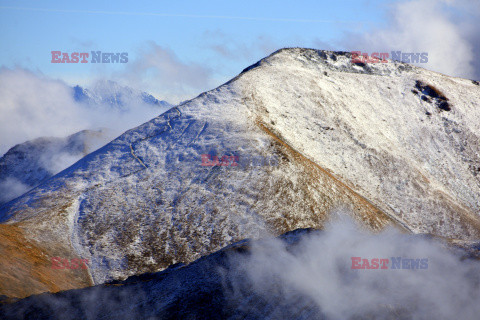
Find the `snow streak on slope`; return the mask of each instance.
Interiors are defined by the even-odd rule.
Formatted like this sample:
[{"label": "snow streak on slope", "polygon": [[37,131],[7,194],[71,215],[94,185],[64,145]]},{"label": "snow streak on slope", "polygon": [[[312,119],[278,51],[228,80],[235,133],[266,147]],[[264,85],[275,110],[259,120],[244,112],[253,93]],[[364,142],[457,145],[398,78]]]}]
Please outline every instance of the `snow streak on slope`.
[{"label": "snow streak on slope", "polygon": [[[179,261],[188,262],[240,239],[308,227],[321,228],[333,208],[346,207],[368,227],[378,231],[393,220],[410,230],[466,239],[478,238],[480,234],[479,207],[478,146],[480,89],[470,81],[451,78],[399,63],[376,64],[371,66],[351,65],[349,54],[302,49],[281,50],[253,66],[225,85],[201,95],[126,133],[50,180],[0,210],[3,220],[20,223],[41,246],[70,250],[82,258],[101,258],[107,261],[126,260],[125,266],[91,270],[95,283],[142,272],[159,270]],[[201,154],[245,156],[277,156],[281,159],[279,166],[201,167]],[[451,112],[438,108],[443,99],[434,96],[430,86],[438,87],[449,101]]]}]

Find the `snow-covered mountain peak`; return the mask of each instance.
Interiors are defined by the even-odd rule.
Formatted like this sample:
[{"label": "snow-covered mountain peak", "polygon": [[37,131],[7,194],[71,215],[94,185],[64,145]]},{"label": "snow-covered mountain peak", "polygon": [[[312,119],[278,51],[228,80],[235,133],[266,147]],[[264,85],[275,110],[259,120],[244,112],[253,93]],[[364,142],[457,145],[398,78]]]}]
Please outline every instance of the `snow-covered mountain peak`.
[{"label": "snow-covered mountain peak", "polygon": [[[95,283],[148,271],[156,271],[178,262],[189,262],[237,240],[301,228],[321,228],[334,210],[346,211],[366,227],[377,230],[393,224],[408,231],[471,240],[480,238],[480,108],[480,87],[469,80],[454,78],[396,62],[361,66],[351,65],[349,54],[296,48],[281,50],[255,64],[224,85],[204,93],[129,131],[26,194],[1,208],[0,215],[11,224],[21,224],[31,239],[52,252],[67,252],[72,256],[109,261],[126,261],[121,267],[90,270]],[[238,165],[219,165],[223,156],[239,158]],[[273,156],[279,159],[277,166],[251,160]],[[217,156],[217,165],[206,164],[203,159],[214,161]]]},{"label": "snow-covered mountain peak", "polygon": [[328,71],[338,71],[350,73],[358,73],[376,75],[400,75],[406,72],[417,72],[422,69],[403,62],[388,59],[384,60],[386,62],[370,63],[352,63],[352,52],[322,50],[301,48],[285,48],[277,51],[253,65],[243,70],[245,72],[257,67],[268,65],[285,67],[286,66],[305,69],[306,68],[323,72],[328,74]]}]

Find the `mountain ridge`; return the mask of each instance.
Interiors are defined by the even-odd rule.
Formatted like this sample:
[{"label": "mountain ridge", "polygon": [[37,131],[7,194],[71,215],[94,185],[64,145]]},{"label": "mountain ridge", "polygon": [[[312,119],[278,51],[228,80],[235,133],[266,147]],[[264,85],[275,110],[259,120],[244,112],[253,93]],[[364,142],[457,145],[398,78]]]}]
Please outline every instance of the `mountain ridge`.
[{"label": "mountain ridge", "polygon": [[[344,208],[367,228],[378,230],[396,224],[414,233],[430,233],[444,237],[471,240],[480,238],[479,198],[480,180],[471,167],[480,164],[477,148],[480,132],[478,103],[480,99],[480,90],[474,91],[467,100],[463,93],[477,87],[467,80],[448,77],[398,62],[373,65],[352,65],[348,53],[293,48],[280,50],[259,62],[224,85],[200,95],[127,132],[25,195],[0,208],[3,223],[21,225],[29,234],[31,240],[55,252],[70,252],[80,257],[113,260],[127,258],[127,269],[91,270],[91,276],[96,284],[140,273],[157,271],[179,262],[187,263],[240,239],[281,233],[298,228],[321,228],[332,212]],[[201,167],[201,154],[249,156],[277,156],[281,159],[278,167]],[[417,81],[439,88],[452,107],[450,112],[441,109],[430,92],[412,92]],[[418,142],[415,134],[429,138]]]}]

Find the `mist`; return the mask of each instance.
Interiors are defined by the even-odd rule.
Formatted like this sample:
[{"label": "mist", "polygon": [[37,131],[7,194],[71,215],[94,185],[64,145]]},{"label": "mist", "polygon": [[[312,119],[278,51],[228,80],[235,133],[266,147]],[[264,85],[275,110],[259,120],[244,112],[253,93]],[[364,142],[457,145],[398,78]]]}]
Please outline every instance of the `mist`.
[{"label": "mist", "polygon": [[0,205],[13,199],[23,194],[28,191],[32,187],[13,177],[9,177],[0,181]]},{"label": "mist", "polygon": [[[461,252],[447,249],[446,245],[428,237],[405,234],[391,228],[378,234],[370,234],[347,219],[342,219],[329,224],[324,231],[303,236],[299,242],[293,245],[275,238],[254,243],[247,259],[237,257],[232,264],[237,266],[237,270],[229,273],[230,284],[224,288],[232,301],[238,301],[242,310],[263,313],[263,318],[304,318],[349,319],[477,319],[480,309],[480,264],[472,259],[463,260]],[[388,269],[352,269],[352,257],[389,259]],[[428,259],[428,267],[424,269],[392,269],[392,257],[400,257],[404,259]]]},{"label": "mist", "polygon": [[[277,238],[272,237],[242,242],[202,258],[186,266],[175,266],[163,272],[144,275],[118,286],[110,285],[67,291],[61,293],[33,296],[3,309],[14,319],[16,315],[35,311],[39,319],[72,319],[79,318],[92,319],[173,318],[244,319],[476,319],[480,310],[480,262],[466,257],[466,251],[455,249],[430,237],[403,233],[393,228],[376,234],[364,230],[350,219],[340,218],[328,224],[324,230],[297,230]],[[366,259],[385,258],[390,260],[386,269],[352,269],[352,257],[361,257]],[[391,257],[406,259],[428,259],[427,268],[393,268]]]},{"label": "mist", "polygon": [[0,68],[0,123],[0,155],[4,154],[7,150],[17,144],[40,137],[65,137],[81,130],[90,129],[109,128],[112,132],[112,136],[117,136],[127,130],[137,126],[166,111],[167,109],[146,104],[139,100],[129,100],[126,108],[113,108],[112,106],[99,104],[93,105],[86,105],[74,99],[73,88],[60,80],[56,80],[28,70],[19,68],[12,69]]},{"label": "mist", "polygon": [[[346,32],[343,39],[339,41],[340,45],[348,50],[355,51],[359,50],[371,54],[375,52],[387,52],[391,55],[391,51],[414,52],[428,52],[428,63],[414,63],[415,65],[452,76],[480,79],[480,64],[476,58],[476,54],[480,46],[479,38],[480,26],[477,22],[480,15],[480,4],[474,1],[462,0],[407,0],[405,1],[394,1],[389,4],[385,4],[385,17],[388,22],[385,26],[373,28],[363,33],[351,32]],[[319,46],[321,41],[316,41]]]}]

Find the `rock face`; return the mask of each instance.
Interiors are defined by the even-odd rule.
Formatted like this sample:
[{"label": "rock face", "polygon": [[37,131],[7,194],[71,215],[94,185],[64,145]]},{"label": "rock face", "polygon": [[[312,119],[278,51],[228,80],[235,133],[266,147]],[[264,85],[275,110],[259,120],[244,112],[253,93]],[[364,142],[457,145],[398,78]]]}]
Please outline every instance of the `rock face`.
[{"label": "rock face", "polygon": [[[469,240],[480,238],[480,88],[468,80],[453,78],[398,62],[359,65],[351,63],[349,53],[294,48],[280,50],[247,69],[231,81],[180,105],[119,137],[31,191],[0,208],[0,221],[24,229],[30,241],[54,254],[61,253],[92,260],[99,259],[107,262],[122,261],[120,265],[89,270],[95,284],[140,273],[161,270],[174,263],[189,262],[241,239],[281,233],[299,228],[321,228],[333,209],[346,209],[369,229],[378,230],[392,224],[415,233],[430,233],[445,237]],[[202,155],[238,157],[238,165],[202,166]],[[254,165],[247,159],[274,156],[279,160],[275,165]]]}]

